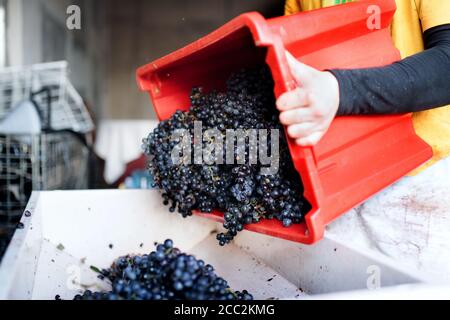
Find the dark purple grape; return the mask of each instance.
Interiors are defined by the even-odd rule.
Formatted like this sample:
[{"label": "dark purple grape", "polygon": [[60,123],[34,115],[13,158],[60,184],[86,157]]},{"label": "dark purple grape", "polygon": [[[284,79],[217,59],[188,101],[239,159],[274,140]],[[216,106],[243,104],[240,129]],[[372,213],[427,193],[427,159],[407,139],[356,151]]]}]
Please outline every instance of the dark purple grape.
[{"label": "dark purple grape", "polygon": [[[83,294],[74,296],[74,300],[252,300],[253,296],[246,291],[233,291],[228,285],[227,281],[215,274],[213,267],[202,260],[197,260],[194,256],[186,255],[178,249],[173,247],[173,241],[169,239],[162,244],[157,244],[157,250],[147,255],[121,257],[108,269],[101,271],[100,276],[107,279],[111,282],[111,292],[93,292],[86,290]],[[100,270],[94,267],[91,269]]]}]

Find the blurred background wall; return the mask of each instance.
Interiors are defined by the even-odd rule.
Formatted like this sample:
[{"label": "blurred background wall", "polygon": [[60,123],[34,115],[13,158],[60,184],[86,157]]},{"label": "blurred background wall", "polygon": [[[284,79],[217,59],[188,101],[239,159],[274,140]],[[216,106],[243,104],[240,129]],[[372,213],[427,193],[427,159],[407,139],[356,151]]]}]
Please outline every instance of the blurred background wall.
[{"label": "blurred background wall", "polygon": [[179,48],[207,34],[241,13],[248,11],[259,11],[267,17],[281,15],[283,11],[283,0],[196,0],[192,1],[182,0],[170,0],[158,1],[138,0],[126,1],[131,5],[123,6],[121,0],[112,0],[108,17],[111,28],[111,63],[108,70],[107,103],[112,107],[108,109],[106,116],[116,118],[126,118],[131,114],[137,118],[148,117],[152,114],[152,110],[149,106],[148,98],[144,95],[136,93],[136,87],[134,77],[134,71],[137,67]]},{"label": "blurred background wall", "polygon": [[[102,111],[105,106],[105,84],[104,79],[108,62],[104,59],[109,40],[106,11],[102,8],[107,1],[99,0],[6,0],[6,22],[7,28],[6,61],[7,65],[27,65],[42,62],[65,60],[69,62],[71,72],[70,76],[72,81],[77,89],[92,109],[93,113],[98,117],[102,117]],[[68,30],[66,23],[67,15],[66,11],[68,6],[73,4],[80,5],[82,12],[82,30]]]},{"label": "blurred background wall", "polygon": [[[179,48],[210,32],[241,13],[249,11],[258,11],[268,18],[283,14],[283,0],[127,0],[0,0],[0,6],[5,9],[5,39],[4,48],[6,65],[19,65],[60,60],[68,60],[71,68],[71,78],[75,86],[91,108],[97,120],[102,119],[149,119],[154,117],[148,96],[138,91],[135,80],[135,71],[137,67]],[[82,30],[68,30],[66,26],[67,6],[75,4],[81,8],[82,16]]]}]

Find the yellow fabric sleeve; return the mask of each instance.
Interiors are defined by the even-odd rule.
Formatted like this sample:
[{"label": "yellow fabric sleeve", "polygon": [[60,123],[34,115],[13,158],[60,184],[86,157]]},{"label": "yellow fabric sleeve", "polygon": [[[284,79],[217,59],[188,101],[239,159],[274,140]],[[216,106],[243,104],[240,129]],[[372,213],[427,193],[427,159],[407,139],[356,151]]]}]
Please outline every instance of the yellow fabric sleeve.
[{"label": "yellow fabric sleeve", "polygon": [[295,0],[286,0],[285,5],[285,15],[289,15],[300,12],[301,10],[301,5],[299,1]]},{"label": "yellow fabric sleeve", "polygon": [[418,9],[419,15],[421,21],[423,32],[433,27],[441,25],[450,23],[450,0],[415,0]]}]

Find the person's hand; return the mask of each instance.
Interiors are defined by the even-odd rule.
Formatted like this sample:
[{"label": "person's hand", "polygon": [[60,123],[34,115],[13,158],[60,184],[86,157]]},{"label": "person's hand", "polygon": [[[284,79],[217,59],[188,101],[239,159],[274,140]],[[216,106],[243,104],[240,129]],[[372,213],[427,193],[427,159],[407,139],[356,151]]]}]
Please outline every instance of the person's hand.
[{"label": "person's hand", "polygon": [[277,101],[277,107],[280,112],[280,120],[283,125],[287,126],[288,135],[295,140],[298,145],[305,146],[312,146],[318,143],[327,131],[333,120],[336,115],[339,105],[339,85],[337,80],[332,73],[319,71],[296,60],[290,53],[286,52],[287,58],[292,75],[297,82],[298,88],[294,90],[281,95]]}]

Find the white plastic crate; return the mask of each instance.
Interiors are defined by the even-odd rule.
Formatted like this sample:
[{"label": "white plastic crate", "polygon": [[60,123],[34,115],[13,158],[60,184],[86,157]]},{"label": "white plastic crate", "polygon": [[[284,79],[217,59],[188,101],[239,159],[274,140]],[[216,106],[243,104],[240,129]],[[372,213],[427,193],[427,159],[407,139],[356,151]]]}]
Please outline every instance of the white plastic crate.
[{"label": "white plastic crate", "polygon": [[155,190],[110,190],[106,191],[58,191],[33,193],[22,220],[25,228],[17,230],[0,266],[0,299],[53,299],[58,294],[64,299],[71,299],[83,286],[95,290],[107,287],[90,268],[91,264],[99,268],[108,268],[115,258],[131,253],[142,254],[153,250],[155,241],[163,241],[167,238],[173,239],[176,246],[214,265],[218,274],[229,280],[231,287],[236,290],[248,289],[259,299],[303,299],[309,296],[316,297],[325,294],[346,292],[348,298],[352,290],[357,290],[353,297],[370,295],[371,271],[378,271],[381,287],[390,290],[395,286],[399,292],[410,291],[410,286],[405,289],[401,285],[415,285],[424,282],[423,278],[413,272],[397,265],[394,261],[370,252],[362,252],[352,245],[342,243],[328,237],[314,246],[306,246],[249,232],[242,232],[230,246],[222,248],[217,245],[214,232],[221,226],[207,219],[196,217],[184,219],[178,215],[169,213],[166,207],[162,206],[159,192]]},{"label": "white plastic crate", "polygon": [[[28,66],[9,67],[0,70],[0,119],[4,118],[17,104],[30,99],[31,94],[39,91],[45,88],[49,88],[52,109],[51,116],[51,128],[57,130],[70,129],[76,132],[87,133],[93,131],[94,125],[91,117],[81,97],[71,83],[68,77],[68,65],[66,61],[45,63]],[[47,108],[48,100],[46,94],[39,94],[35,99],[40,108],[45,120],[47,118]]]}]

